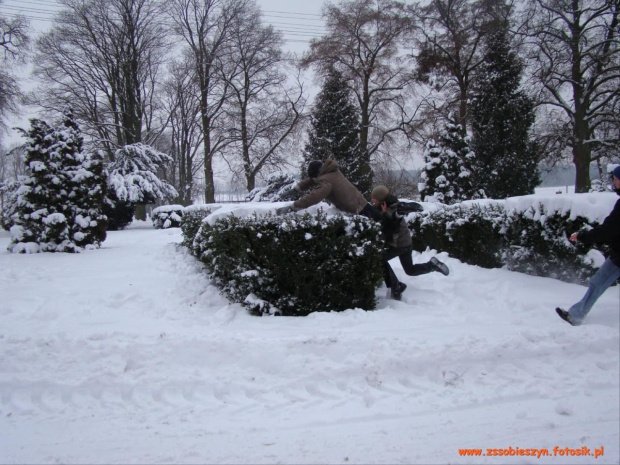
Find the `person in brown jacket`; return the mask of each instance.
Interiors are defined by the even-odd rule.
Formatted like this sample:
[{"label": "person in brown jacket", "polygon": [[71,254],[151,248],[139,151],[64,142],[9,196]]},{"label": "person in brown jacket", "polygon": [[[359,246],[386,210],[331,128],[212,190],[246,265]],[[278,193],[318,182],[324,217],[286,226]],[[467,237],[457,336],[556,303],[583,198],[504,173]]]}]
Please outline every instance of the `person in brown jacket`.
[{"label": "person in brown jacket", "polygon": [[283,197],[289,196],[295,191],[302,192],[315,188],[290,205],[275,210],[278,214],[282,214],[307,208],[324,200],[333,205],[338,209],[347,213],[369,216],[373,206],[369,204],[360,191],[340,172],[338,162],[332,159],[327,159],[323,162],[316,160],[309,163],[307,171],[309,177],[296,184],[291,192],[285,193]]},{"label": "person in brown jacket", "polygon": [[398,257],[405,273],[409,276],[416,276],[436,271],[449,276],[449,267],[433,256],[428,262],[420,264],[412,264],[412,237],[406,222],[397,210],[399,202],[397,198],[391,194],[386,186],[378,186],[371,192],[371,202],[380,212],[380,218],[382,229],[382,235],[386,248],[382,255],[385,285],[390,289],[391,297],[397,300],[401,300],[402,292],[408,287],[399,281],[390,265],[389,260]]}]

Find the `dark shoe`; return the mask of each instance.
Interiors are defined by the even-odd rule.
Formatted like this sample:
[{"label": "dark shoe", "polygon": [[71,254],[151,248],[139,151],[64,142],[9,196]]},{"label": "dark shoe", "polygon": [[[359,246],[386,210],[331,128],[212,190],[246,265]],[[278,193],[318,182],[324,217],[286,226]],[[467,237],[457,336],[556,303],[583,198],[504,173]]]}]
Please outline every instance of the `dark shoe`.
[{"label": "dark shoe", "polygon": [[439,272],[446,276],[450,275],[449,274],[449,268],[445,264],[434,257],[433,256],[430,260],[431,265],[433,269],[434,270]]},{"label": "dark shoe", "polygon": [[408,287],[403,283],[399,282],[395,287],[392,287],[391,292],[391,297],[396,300],[401,300],[402,296],[402,292]]},{"label": "dark shoe", "polygon": [[575,325],[571,319],[570,314],[566,311],[560,308],[556,308],[556,311],[559,316],[564,320],[570,324],[574,326],[576,326]]}]

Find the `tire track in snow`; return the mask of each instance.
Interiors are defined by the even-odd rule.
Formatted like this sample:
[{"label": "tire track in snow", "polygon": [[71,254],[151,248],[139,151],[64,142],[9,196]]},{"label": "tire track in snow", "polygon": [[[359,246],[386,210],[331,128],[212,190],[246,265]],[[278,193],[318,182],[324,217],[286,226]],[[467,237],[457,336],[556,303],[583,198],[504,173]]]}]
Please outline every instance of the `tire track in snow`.
[{"label": "tire track in snow", "polygon": [[[425,410],[425,404],[438,396],[453,398],[454,407],[465,408],[485,401],[494,402],[508,401],[526,393],[550,398],[555,387],[572,383],[581,390],[584,383],[594,392],[614,388],[614,365],[599,360],[593,375],[585,382],[571,366],[558,367],[555,363],[558,354],[572,349],[577,357],[583,357],[609,346],[609,341],[594,340],[572,347],[573,338],[560,334],[549,337],[547,344],[541,340],[541,334],[530,331],[510,338],[500,345],[469,337],[455,342],[452,347],[429,347],[424,343],[417,349],[408,341],[394,341],[387,345],[377,337],[375,353],[362,354],[346,349],[356,346],[356,339],[315,340],[312,344],[302,338],[286,342],[286,351],[299,367],[295,372],[285,373],[275,370],[272,363],[262,364],[255,360],[254,366],[245,366],[246,372],[226,372],[225,362],[217,358],[200,360],[200,355],[219,349],[225,353],[238,351],[239,340],[233,340],[226,349],[224,340],[198,340],[183,344],[176,341],[162,341],[163,355],[157,356],[154,347],[142,338],[121,338],[98,335],[91,340],[70,340],[56,339],[40,341],[30,338],[14,338],[0,342],[13,348],[4,352],[15,357],[11,367],[19,367],[44,346],[48,353],[50,368],[57,376],[43,376],[47,381],[32,382],[36,377],[24,367],[13,371],[0,382],[2,414],[27,415],[69,414],[78,416],[102,409],[137,411],[159,409],[162,413],[193,409],[202,412],[229,409],[237,413],[262,410],[277,411],[293,406],[311,408],[320,406],[343,409],[360,404],[368,407],[400,399],[416,410]],[[318,365],[312,361],[317,357],[330,360],[329,370],[319,373],[303,369]],[[113,338],[113,345],[125,348],[100,357],[102,342]],[[270,348],[254,341],[242,350],[270,354]],[[81,355],[69,360],[55,360],[55,352],[70,353],[79,351]],[[171,367],[165,351],[171,351],[183,363]]]}]

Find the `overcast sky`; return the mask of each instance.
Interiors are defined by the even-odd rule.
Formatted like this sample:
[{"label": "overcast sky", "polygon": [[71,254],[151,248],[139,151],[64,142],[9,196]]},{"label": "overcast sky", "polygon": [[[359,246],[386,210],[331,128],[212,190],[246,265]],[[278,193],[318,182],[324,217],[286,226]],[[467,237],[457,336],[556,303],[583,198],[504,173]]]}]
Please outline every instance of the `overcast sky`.
[{"label": "overcast sky", "polygon": [[[263,12],[265,21],[269,23],[282,32],[287,49],[301,54],[308,46],[310,39],[321,35],[324,31],[323,24],[320,14],[323,2],[310,0],[257,0]],[[35,36],[42,31],[46,31],[52,24],[52,20],[56,11],[60,8],[60,3],[56,0],[0,0],[0,15],[10,18],[20,13],[30,20]]]},{"label": "overcast sky", "polygon": [[[323,3],[322,1],[305,0],[257,0],[263,12],[265,22],[272,24],[274,28],[282,32],[286,50],[301,55],[308,47],[311,39],[318,37],[324,33],[324,23],[320,15]],[[25,16],[30,22],[34,38],[51,27],[55,13],[62,7],[57,0],[0,0],[0,15],[10,19],[19,14]],[[3,138],[4,145],[23,142],[22,138],[16,131],[10,130]],[[24,115],[20,118],[9,120],[9,127],[18,126],[25,128],[28,126],[28,119],[37,115]],[[30,72],[24,69],[24,79],[21,86],[26,90],[33,87],[26,77]],[[312,83],[308,82],[305,87],[308,90],[312,88]]]}]

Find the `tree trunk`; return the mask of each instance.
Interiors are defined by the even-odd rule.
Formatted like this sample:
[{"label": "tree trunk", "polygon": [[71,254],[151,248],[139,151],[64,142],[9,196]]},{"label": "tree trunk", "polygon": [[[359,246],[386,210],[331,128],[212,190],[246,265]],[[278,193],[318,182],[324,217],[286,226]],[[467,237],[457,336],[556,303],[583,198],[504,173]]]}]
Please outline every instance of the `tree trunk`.
[{"label": "tree trunk", "polygon": [[[210,118],[203,116],[202,119],[202,125],[204,133],[204,140],[203,144],[204,148],[204,170],[205,192],[205,203],[215,203],[215,197],[214,176],[212,164],[211,142],[210,127]],[[208,107],[204,102],[207,98],[203,98],[202,114],[206,116]]]},{"label": "tree trunk", "polygon": [[575,113],[575,120],[573,130],[573,150],[572,148],[573,160],[576,168],[575,189],[575,193],[585,193],[589,192],[591,186],[590,177],[590,164],[592,160],[592,147],[588,142],[591,136],[591,130],[586,115],[586,110],[589,106],[589,102],[583,102],[583,92],[581,88],[579,87],[574,91],[575,102],[577,102]]},{"label": "tree trunk", "polygon": [[576,169],[575,186],[575,193],[585,193],[589,192],[591,186],[590,179],[590,173],[591,151],[588,146],[581,144],[576,144],[573,148],[573,161]]},{"label": "tree trunk", "polygon": [[360,152],[366,154],[368,153],[369,128],[370,124],[369,105],[370,105],[369,86],[369,78],[365,78],[364,82],[363,95],[361,105],[361,118],[360,120],[361,124],[359,136],[360,142]]},{"label": "tree trunk", "polygon": [[135,219],[145,221],[146,219],[146,205],[144,204],[137,204],[135,208],[134,215]]}]

